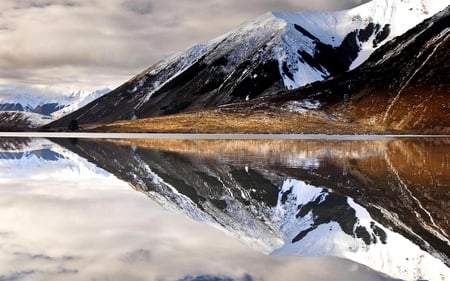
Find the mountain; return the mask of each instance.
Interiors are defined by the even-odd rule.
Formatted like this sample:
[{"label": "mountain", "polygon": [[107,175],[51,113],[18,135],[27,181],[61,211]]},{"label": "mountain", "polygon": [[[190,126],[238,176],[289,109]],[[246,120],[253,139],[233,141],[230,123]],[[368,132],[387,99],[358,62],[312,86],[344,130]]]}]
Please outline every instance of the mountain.
[{"label": "mountain", "polygon": [[272,12],[261,16],[216,39],[199,44],[188,50],[173,55],[151,67],[107,95],[50,125],[54,127],[66,127],[71,120],[77,120],[79,124],[96,123],[107,123],[118,120],[131,120],[164,115],[250,100],[258,97],[272,95],[288,89],[293,89],[334,76],[355,68],[365,61],[373,51],[395,37],[402,34],[422,21],[448,6],[448,1],[428,0],[375,0],[350,10],[337,12],[308,11],[299,13],[287,12]]},{"label": "mountain", "polygon": [[354,70],[290,91],[281,90],[272,95],[247,101],[167,116],[128,121],[123,121],[97,126],[92,129],[109,131],[128,132],[244,133],[277,133],[378,134],[394,133],[433,134],[450,134],[450,112],[448,106],[450,102],[450,88],[448,78],[450,74],[449,32],[447,23],[450,19],[450,6],[434,16],[375,50],[368,60]]},{"label": "mountain", "polygon": [[0,96],[0,111],[7,111],[30,112],[53,117],[55,118],[59,118],[71,112],[108,93],[110,90],[105,88],[93,91],[85,90],[78,90],[68,94],[63,94],[59,96],[46,96],[42,94],[22,94],[3,97]]},{"label": "mountain", "polygon": [[[450,145],[447,139],[359,140],[355,141],[333,140],[184,140],[155,139],[94,141],[81,139],[76,142],[58,139],[55,141],[128,183],[138,191],[143,192],[170,210],[176,211],[221,230],[261,252],[274,255],[333,256],[346,258],[402,280],[450,280],[450,248],[447,203],[449,186],[448,161],[443,153]],[[421,161],[417,161],[416,155],[428,155]]]}]

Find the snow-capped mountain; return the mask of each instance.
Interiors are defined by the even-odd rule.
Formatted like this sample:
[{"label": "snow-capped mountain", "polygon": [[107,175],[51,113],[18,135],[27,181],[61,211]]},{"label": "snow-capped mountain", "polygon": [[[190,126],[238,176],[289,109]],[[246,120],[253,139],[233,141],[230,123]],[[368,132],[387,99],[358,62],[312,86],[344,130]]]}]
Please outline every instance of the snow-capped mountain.
[{"label": "snow-capped mountain", "polygon": [[110,92],[110,90],[105,88],[93,91],[87,90],[78,90],[68,94],[62,94],[58,96],[46,96],[42,94],[25,94],[13,95],[5,97],[0,96],[0,111],[9,111],[30,112],[53,117],[55,118],[59,118],[82,107],[92,101]]},{"label": "snow-capped mountain", "polygon": [[67,124],[67,120],[77,119],[79,123],[107,122],[163,115],[248,100],[260,96],[276,94],[287,89],[294,89],[309,83],[340,74],[363,63],[373,51],[396,36],[400,35],[429,17],[443,9],[449,4],[448,0],[375,0],[347,11],[333,12],[306,11],[297,13],[291,12],[270,12],[255,19],[218,38],[199,44],[188,50],[177,53],[156,64],[127,82],[108,95],[72,114],[54,125]]},{"label": "snow-capped mountain", "polygon": [[[161,203],[168,209],[176,211],[217,228],[246,244],[264,253],[278,255],[334,256],[343,257],[369,266],[376,270],[404,280],[450,280],[449,256],[450,242],[447,235],[446,210],[439,195],[433,195],[434,188],[429,185],[429,177],[439,182],[449,182],[443,165],[434,163],[420,164],[421,174],[417,175],[410,153],[414,154],[432,151],[433,143],[420,144],[414,141],[344,142],[323,142],[311,141],[263,143],[252,141],[245,143],[201,141],[197,144],[185,140],[173,141],[163,140],[119,141],[117,145],[108,142],[100,143],[80,141],[75,145],[63,140],[56,141],[131,184],[135,188]],[[437,150],[432,158],[444,160]],[[414,180],[426,183],[415,189]],[[275,153],[278,149],[284,152],[281,156]],[[221,153],[213,153],[215,149],[220,149]],[[257,159],[270,159],[266,163]],[[110,161],[112,155],[116,161]]]},{"label": "snow-capped mountain", "polygon": [[51,113],[51,116],[55,118],[55,119],[60,118],[70,113],[75,111],[80,108],[97,99],[110,92],[111,90],[107,88],[101,89],[93,91],[87,90],[79,90],[71,93],[70,95],[61,97],[59,103],[60,104],[65,106],[59,110]]}]

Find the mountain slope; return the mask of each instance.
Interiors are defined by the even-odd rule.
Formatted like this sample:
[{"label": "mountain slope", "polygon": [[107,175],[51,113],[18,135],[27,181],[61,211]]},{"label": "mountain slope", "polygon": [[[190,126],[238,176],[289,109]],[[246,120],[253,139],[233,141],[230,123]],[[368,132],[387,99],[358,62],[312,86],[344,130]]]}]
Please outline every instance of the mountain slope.
[{"label": "mountain slope", "polygon": [[342,73],[359,65],[377,48],[394,37],[401,34],[428,17],[446,7],[446,1],[428,0],[374,0],[351,10],[338,12],[304,12],[300,13],[276,12],[266,14],[222,36],[208,42],[202,43],[186,51],[174,55],[153,66],[124,84],[109,94],[51,125],[55,127],[66,127],[71,120],[77,120],[79,124],[137,119],[152,116],[157,116],[243,101],[266,95],[270,95],[284,89],[294,89],[309,83]]}]

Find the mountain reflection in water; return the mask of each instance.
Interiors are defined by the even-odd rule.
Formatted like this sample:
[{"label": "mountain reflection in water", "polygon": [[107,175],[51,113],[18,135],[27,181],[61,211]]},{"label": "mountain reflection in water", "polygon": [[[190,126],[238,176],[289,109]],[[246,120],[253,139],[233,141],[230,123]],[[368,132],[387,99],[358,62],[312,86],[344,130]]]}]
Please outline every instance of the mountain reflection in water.
[{"label": "mountain reflection in water", "polygon": [[[187,240],[197,237],[197,243],[202,240],[214,254],[215,264],[222,264],[222,270],[199,271],[200,262],[185,265],[196,270],[183,269],[192,279],[168,278],[160,280],[195,280],[195,276],[231,276],[232,280],[289,280],[279,276],[303,276],[305,280],[326,280],[320,268],[310,267],[316,262],[328,267],[333,280],[338,273],[350,280],[383,278],[357,267],[353,275],[345,261],[326,258],[315,259],[295,258],[291,255],[310,256],[334,256],[347,258],[394,277],[409,280],[425,279],[434,280],[450,280],[449,216],[447,211],[450,194],[450,140],[445,138],[435,139],[346,140],[173,140],[164,139],[72,140],[58,139],[53,141],[128,183],[167,208],[204,223],[201,227],[190,220],[172,223],[202,231],[181,236]],[[134,211],[146,216],[146,212],[127,205],[125,198],[121,218]],[[187,251],[186,255],[179,253],[170,266],[177,266],[195,253]],[[258,255],[252,251],[246,253],[234,244],[237,241],[270,256]],[[154,262],[154,253],[136,249],[130,257],[149,257]],[[71,159],[70,152],[60,147],[53,152]],[[218,229],[236,239],[224,238],[207,225]],[[198,233],[213,232],[217,237],[204,237]],[[144,228],[132,232],[145,232],[146,221],[139,221]],[[149,231],[153,237],[158,230],[153,226]],[[346,264],[338,272],[339,263]],[[237,267],[243,270],[223,270]],[[312,268],[316,276],[308,275]],[[256,268],[262,273],[255,276]],[[220,239],[221,243],[215,243],[213,239]],[[217,248],[222,242],[226,246]],[[153,207],[148,207],[150,214]]]},{"label": "mountain reflection in water", "polygon": [[75,145],[64,144],[70,149],[109,171],[170,209],[179,210],[193,219],[211,224],[261,252],[283,255],[302,255],[313,256],[330,255],[348,258],[395,277],[412,280],[427,277],[431,279],[449,279],[450,252],[448,203],[450,198],[450,139],[352,140],[169,140],[147,139],[137,140],[81,141]]}]

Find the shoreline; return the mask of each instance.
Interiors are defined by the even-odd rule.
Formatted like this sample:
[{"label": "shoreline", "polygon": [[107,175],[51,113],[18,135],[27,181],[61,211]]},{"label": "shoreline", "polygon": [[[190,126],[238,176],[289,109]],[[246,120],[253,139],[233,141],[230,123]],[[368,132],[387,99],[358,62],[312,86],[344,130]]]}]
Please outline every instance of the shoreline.
[{"label": "shoreline", "polygon": [[325,140],[373,140],[394,139],[417,138],[450,138],[450,135],[436,135],[414,134],[342,134],[255,134],[219,134],[215,133],[211,134],[183,133],[116,133],[84,132],[0,132],[0,137],[39,138],[68,138],[91,139],[201,139],[244,140],[270,140],[279,139],[294,140],[298,139]]}]

